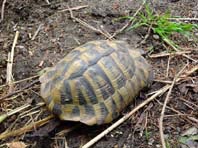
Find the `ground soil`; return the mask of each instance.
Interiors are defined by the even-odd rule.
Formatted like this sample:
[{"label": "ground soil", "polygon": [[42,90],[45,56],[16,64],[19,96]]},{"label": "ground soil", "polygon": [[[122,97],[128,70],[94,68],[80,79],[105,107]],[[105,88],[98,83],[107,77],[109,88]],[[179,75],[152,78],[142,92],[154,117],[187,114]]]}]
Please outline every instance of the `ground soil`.
[{"label": "ground soil", "polygon": [[[20,32],[17,45],[15,48],[13,70],[13,75],[14,81],[22,80],[35,75],[45,67],[52,66],[74,48],[88,41],[102,39],[106,39],[105,36],[86,27],[71,19],[69,11],[59,12],[64,9],[85,5],[89,7],[73,11],[74,16],[82,20],[95,27],[112,34],[124,26],[128,22],[117,19],[122,16],[133,15],[138,9],[143,2],[136,0],[100,0],[102,1],[94,0],[52,0],[49,5],[45,0],[7,0],[5,7],[4,19],[0,24],[0,85],[6,84],[6,73],[7,57],[8,53],[11,49],[16,29]],[[161,147],[158,122],[162,106],[159,102],[163,103],[166,95],[163,95],[140,110],[120,126],[96,143],[93,147],[100,148],[122,148],[136,148],[146,148]],[[164,132],[167,140],[171,147],[179,147],[178,138],[183,131],[193,126],[197,126],[197,122],[188,119],[186,116],[190,116],[196,119],[198,116],[198,87],[197,89],[198,80],[197,73],[194,73],[181,83],[176,85],[173,89],[168,106],[169,107],[185,115],[179,117],[178,113],[166,108],[165,114],[171,116],[166,116],[164,122]],[[89,127],[82,125],[68,133],[58,136],[56,134],[65,128],[77,123],[67,123],[54,119],[45,126],[23,134],[19,136],[10,137],[0,141],[1,146],[7,147],[4,144],[16,141],[22,141],[30,147],[64,147],[66,143],[70,148],[76,148],[81,146],[104,130],[112,124]],[[151,0],[149,2],[154,11],[160,14],[170,10],[172,15],[188,18],[198,17],[198,0]],[[166,74],[169,57],[155,58],[150,58],[147,55],[147,60],[151,63],[155,74],[155,79],[166,80],[172,80],[177,72],[188,62],[187,70],[198,64],[188,58],[181,56],[175,56],[171,57],[168,77]],[[159,53],[166,50],[161,40],[154,38],[152,32],[144,44],[140,44],[147,33],[147,29],[142,28],[132,31],[125,31],[115,36],[115,39],[124,40],[128,42],[131,46],[141,48],[145,51],[149,49],[153,49],[149,54]],[[42,102],[39,92],[39,83],[29,89],[11,99],[8,99],[0,104],[0,113],[3,113],[27,103],[31,103],[31,108],[37,107],[37,103]],[[0,123],[0,134],[8,128],[15,129],[25,126],[25,124],[41,119],[49,114],[44,106],[36,110],[40,112],[22,118],[18,118],[21,112],[10,117],[2,123]],[[172,39],[182,47],[192,49],[189,56],[195,60],[198,60],[197,44],[197,40],[178,38],[177,36]],[[153,82],[151,88],[142,92],[132,104],[123,112],[121,116],[132,110],[134,106],[146,99],[148,93],[159,89],[166,84],[159,82]],[[12,89],[17,90],[38,78],[36,78],[16,84]],[[0,93],[2,97],[9,92],[9,87],[0,87]],[[33,41],[32,38],[40,25],[40,30]],[[3,0],[0,0],[1,5]]]}]

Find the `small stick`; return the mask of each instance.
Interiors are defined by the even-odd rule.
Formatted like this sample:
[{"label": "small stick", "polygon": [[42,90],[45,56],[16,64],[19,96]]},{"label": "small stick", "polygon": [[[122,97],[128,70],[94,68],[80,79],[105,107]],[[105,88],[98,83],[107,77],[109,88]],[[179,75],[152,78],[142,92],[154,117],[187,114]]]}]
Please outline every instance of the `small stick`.
[{"label": "small stick", "polygon": [[[174,50],[177,52],[179,52],[178,48],[171,44],[169,40],[166,38],[164,38],[163,41],[167,44]],[[186,57],[186,58],[191,60],[195,62],[196,64],[198,61],[185,54],[182,54],[182,56]],[[180,47],[180,49],[181,49],[181,48]]]},{"label": "small stick", "polygon": [[175,83],[178,77],[183,71],[186,67],[188,65],[185,65],[184,68],[183,67],[181,71],[179,71],[179,72],[174,78],[174,79],[170,87],[164,102],[163,107],[161,113],[160,120],[159,118],[159,123],[160,137],[162,145],[163,148],[166,148],[165,140],[163,130],[163,121],[165,109],[167,104],[169,100],[169,97],[171,93]]},{"label": "small stick", "polygon": [[198,71],[198,65],[197,65],[193,67],[189,70],[180,76],[180,78],[178,78],[178,82],[179,81],[184,78],[187,77],[197,71]]},{"label": "small stick", "polygon": [[11,52],[9,52],[8,56],[7,71],[7,75],[6,82],[9,84],[13,83],[12,82],[12,69],[13,63],[14,53],[14,49],[17,43],[18,38],[19,34],[18,30],[17,32],[16,30],[15,36],[12,47]]},{"label": "small stick", "polygon": [[[176,82],[178,82],[193,74],[194,72],[198,71],[198,65],[195,66],[188,70],[177,79]],[[155,79],[153,80],[156,82],[164,83],[168,84],[172,84],[172,81],[165,80]],[[153,95],[151,94],[155,93],[155,91],[148,94],[149,95]]]},{"label": "small stick", "polygon": [[45,104],[44,102],[39,102],[41,103],[38,103],[36,107],[34,107],[29,110],[25,111],[19,115],[21,119],[24,115],[25,115],[32,111],[37,109],[41,107],[42,106],[46,105]]},{"label": "small stick", "polygon": [[193,117],[188,116],[186,117],[192,121],[196,122],[198,125],[198,119]]},{"label": "small stick", "polygon": [[0,102],[7,98],[19,93],[24,91],[24,90],[29,88],[33,85],[39,82],[39,80],[36,80],[31,83],[27,85],[21,89],[10,93],[0,98]]},{"label": "small stick", "polygon": [[37,111],[33,111],[22,116],[19,118],[23,118],[28,116],[33,117],[31,116],[40,112],[40,110],[35,110]]},{"label": "small stick", "polygon": [[169,56],[168,59],[167,67],[166,72],[166,78],[168,78],[169,74],[170,64],[171,56]]},{"label": "small stick", "polygon": [[46,51],[43,57],[38,66],[41,67],[43,66],[44,62],[48,56],[49,51]]},{"label": "small stick", "polygon": [[0,22],[2,22],[4,18],[4,12],[6,0],[3,0],[1,11],[1,18]]},{"label": "small stick", "polygon": [[[166,109],[168,109],[178,114],[179,115],[187,115],[187,118],[190,120],[198,123],[196,119],[195,121],[194,118],[189,116],[190,115],[184,114],[181,112],[175,109],[168,106],[166,106]],[[163,106],[163,105],[160,101],[156,99],[156,100],[159,104]],[[184,118],[184,119],[188,121],[188,120]]]},{"label": "small stick", "polygon": [[[36,76],[29,77],[21,80],[15,81],[12,83],[15,84],[20,83],[31,79],[39,77],[39,75],[34,75]],[[3,84],[5,85],[1,85],[0,88],[7,86],[7,84]]]},{"label": "small stick", "polygon": [[167,18],[170,20],[183,21],[198,21],[198,18]]},{"label": "small stick", "polygon": [[50,122],[48,121],[54,117],[53,115],[49,115],[49,116],[45,118],[34,123],[28,125],[24,127],[20,128],[16,130],[10,131],[9,132],[7,131],[0,134],[0,140],[5,139],[9,137],[16,136],[20,135],[26,132],[30,131],[34,129],[34,127],[38,127],[42,126],[47,123]]},{"label": "small stick", "polygon": [[144,44],[150,35],[152,27],[152,24],[151,24],[148,29],[147,33],[144,38],[140,43],[140,44]]},{"label": "small stick", "polygon": [[155,79],[152,81],[157,82],[169,84],[172,84],[172,81],[165,80]]},{"label": "small stick", "polygon": [[153,58],[158,58],[162,57],[171,56],[172,54],[172,56],[176,55],[180,55],[187,54],[191,53],[191,51],[176,51],[178,52],[168,53],[163,53],[157,54],[153,54],[148,57]]},{"label": "small stick", "polygon": [[90,147],[99,140],[111,131],[121,124],[125,121],[136,112],[141,108],[145,106],[147,104],[153,100],[158,96],[166,92],[170,87],[170,85],[167,85],[157,91],[156,93],[147,99],[136,107],[130,112],[128,113],[112,125],[101,133],[87,143],[81,148],[88,148]]},{"label": "small stick", "polygon": [[59,12],[63,12],[73,10],[71,11],[76,10],[77,10],[89,7],[89,5],[84,5],[75,7],[69,9],[69,8],[58,11]]},{"label": "small stick", "polygon": [[198,109],[198,104],[197,106],[194,102],[193,104],[192,102],[182,98],[181,96],[179,99],[187,103],[192,105],[193,106]]},{"label": "small stick", "polygon": [[181,55],[185,57],[186,57],[186,58],[191,60],[192,61],[196,63],[198,62],[198,60],[196,60],[185,54]]},{"label": "small stick", "polygon": [[50,4],[49,0],[45,0],[48,5]]},{"label": "small stick", "polygon": [[68,5],[68,9],[70,12],[70,17],[77,22],[86,27],[92,30],[101,34],[105,36],[106,38],[111,39],[111,36],[110,36],[99,29],[96,28],[81,20],[75,17],[74,16],[72,11]]},{"label": "small stick", "polygon": [[44,24],[40,24],[33,36],[31,40],[34,40],[38,34],[40,30],[43,25]]},{"label": "small stick", "polygon": [[20,112],[20,111],[25,109],[29,107],[31,105],[28,104],[26,104],[22,106],[8,112],[4,114],[0,115],[0,124],[2,122],[8,117],[18,112]]}]

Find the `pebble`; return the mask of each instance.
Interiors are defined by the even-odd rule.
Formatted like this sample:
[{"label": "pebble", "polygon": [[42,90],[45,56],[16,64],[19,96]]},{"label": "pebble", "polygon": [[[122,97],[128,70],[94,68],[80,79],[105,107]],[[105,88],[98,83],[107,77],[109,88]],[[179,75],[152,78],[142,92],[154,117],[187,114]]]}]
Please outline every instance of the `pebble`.
[{"label": "pebble", "polygon": [[161,146],[162,145],[158,144],[157,143],[156,148],[161,148]]},{"label": "pebble", "polygon": [[160,37],[158,36],[160,35],[154,34],[153,37],[154,39],[159,40]]},{"label": "pebble", "polygon": [[153,144],[155,140],[152,138],[150,138],[148,142],[148,145],[153,145]]}]

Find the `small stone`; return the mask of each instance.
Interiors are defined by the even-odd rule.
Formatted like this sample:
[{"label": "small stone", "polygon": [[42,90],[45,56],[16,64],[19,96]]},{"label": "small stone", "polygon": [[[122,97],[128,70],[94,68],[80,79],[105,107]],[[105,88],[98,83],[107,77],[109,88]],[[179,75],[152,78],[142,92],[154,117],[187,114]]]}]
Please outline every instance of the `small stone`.
[{"label": "small stone", "polygon": [[156,148],[161,148],[161,146],[162,145],[158,144],[157,143]]},{"label": "small stone", "polygon": [[153,37],[154,39],[159,40],[160,37],[158,36],[160,35],[154,34]]},{"label": "small stone", "polygon": [[124,133],[121,131],[116,131],[116,134],[122,135]]},{"label": "small stone", "polygon": [[152,138],[150,138],[148,142],[148,145],[153,145],[153,144],[155,140]]},{"label": "small stone", "polygon": [[188,41],[191,42],[194,40],[191,38],[189,38]]}]

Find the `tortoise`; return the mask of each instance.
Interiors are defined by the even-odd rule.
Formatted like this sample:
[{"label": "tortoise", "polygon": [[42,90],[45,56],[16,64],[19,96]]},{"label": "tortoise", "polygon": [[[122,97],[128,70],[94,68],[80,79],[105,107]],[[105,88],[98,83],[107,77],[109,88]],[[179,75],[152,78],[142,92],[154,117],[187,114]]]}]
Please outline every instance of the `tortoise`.
[{"label": "tortoise", "polygon": [[152,83],[152,71],[151,67],[142,55],[140,51],[132,48],[124,41],[114,40],[115,41],[101,40],[88,42],[74,49],[69,53],[53,67],[48,68],[44,74],[40,76],[41,88],[41,95],[48,108],[54,115],[59,117],[61,120],[72,121],[78,121],[88,125],[99,125],[109,123],[113,120],[118,117],[122,110],[136,97],[140,90]]}]

